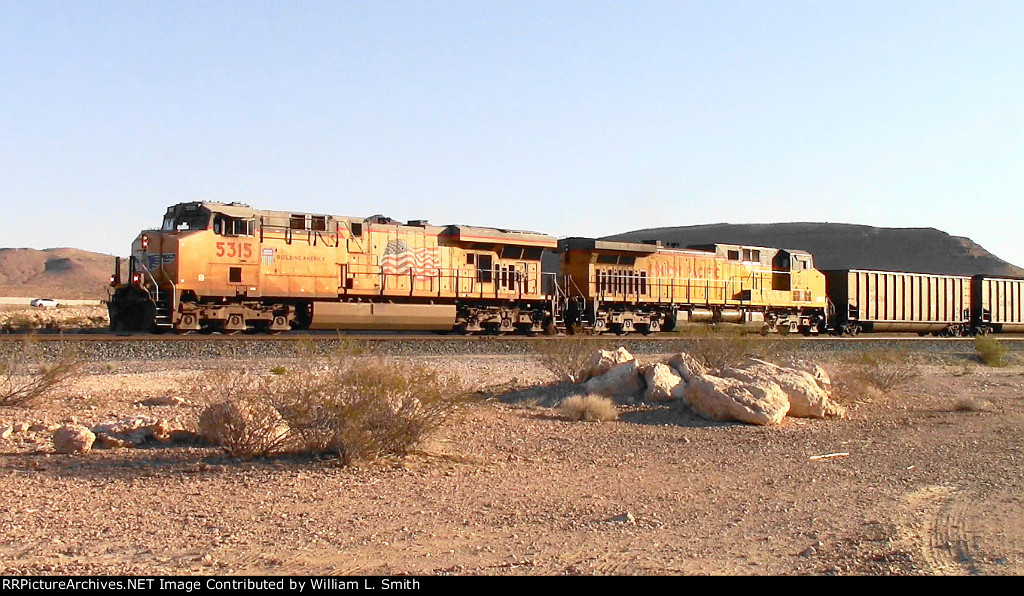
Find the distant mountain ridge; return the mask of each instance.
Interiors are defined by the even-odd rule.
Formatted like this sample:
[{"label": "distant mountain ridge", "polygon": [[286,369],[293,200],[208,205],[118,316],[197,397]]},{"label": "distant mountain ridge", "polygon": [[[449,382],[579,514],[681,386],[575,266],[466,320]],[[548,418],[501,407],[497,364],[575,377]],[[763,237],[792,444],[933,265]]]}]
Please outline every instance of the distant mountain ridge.
[{"label": "distant mountain ridge", "polygon": [[107,299],[106,286],[114,264],[114,256],[70,248],[55,248],[42,250],[23,248],[0,248],[0,296],[35,297],[51,297],[61,299]]},{"label": "distant mountain ridge", "polygon": [[644,229],[608,236],[603,239],[636,242],[659,240],[665,244],[676,243],[680,246],[714,243],[730,243],[805,250],[813,255],[817,269],[835,269],[858,268],[962,275],[985,274],[1024,277],[1024,269],[999,259],[969,238],[952,236],[935,228],[888,228],[851,224],[801,222],[764,224],[714,224]]}]

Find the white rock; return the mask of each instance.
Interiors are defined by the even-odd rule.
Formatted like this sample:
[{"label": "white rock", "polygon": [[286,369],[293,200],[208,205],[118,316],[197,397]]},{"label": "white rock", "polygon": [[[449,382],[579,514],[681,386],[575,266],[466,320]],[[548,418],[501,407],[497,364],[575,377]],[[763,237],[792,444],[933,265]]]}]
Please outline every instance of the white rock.
[{"label": "white rock", "polygon": [[54,448],[57,453],[63,453],[67,454],[76,453],[84,453],[90,450],[96,438],[95,434],[85,427],[78,425],[66,425],[59,428],[54,432],[53,437]]},{"label": "white rock", "polygon": [[614,366],[602,375],[594,377],[583,384],[585,389],[589,393],[615,398],[619,398],[627,402],[631,402],[644,391],[644,382],[637,371],[637,364],[635,360],[630,360]]},{"label": "white rock", "polygon": [[9,426],[0,427],[0,439],[5,439],[9,438],[12,434],[12,428]]},{"label": "white rock", "polygon": [[600,350],[592,355],[586,366],[586,373],[582,379],[587,380],[604,374],[617,365],[631,361],[635,361],[635,357],[624,348],[620,347],[613,351]]},{"label": "white rock", "polygon": [[788,415],[796,417],[820,418],[845,416],[845,408],[831,401],[830,390],[824,388],[810,372],[794,368],[779,366],[763,360],[751,358],[740,368],[730,368],[719,372],[720,376],[750,382],[774,383],[782,389],[790,403],[790,410]]},{"label": "white rock", "polygon": [[674,369],[684,382],[688,382],[691,377],[698,374],[707,374],[709,369],[687,353],[683,352],[674,356],[668,361],[668,365]]},{"label": "white rock", "polygon": [[669,401],[681,398],[685,385],[683,379],[675,373],[674,369],[668,365],[659,363],[647,367],[645,378],[647,388],[643,398],[648,401]]},{"label": "white rock", "polygon": [[812,375],[815,379],[819,386],[831,392],[832,384],[830,376],[820,365],[800,359],[794,359],[784,363],[785,367],[791,368],[806,372]]},{"label": "white rock", "polygon": [[704,417],[719,420],[735,420],[758,425],[771,425],[781,423],[789,410],[790,405],[786,395],[778,385],[759,382],[747,383],[736,379],[719,377],[708,375],[694,375],[685,385],[683,396],[687,404]]}]

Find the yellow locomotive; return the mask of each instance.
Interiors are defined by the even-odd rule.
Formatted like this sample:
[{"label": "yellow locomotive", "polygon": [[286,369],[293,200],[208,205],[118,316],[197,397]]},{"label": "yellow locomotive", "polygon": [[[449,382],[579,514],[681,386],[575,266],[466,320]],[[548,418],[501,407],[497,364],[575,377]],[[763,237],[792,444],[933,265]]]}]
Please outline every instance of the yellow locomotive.
[{"label": "yellow locomotive", "polygon": [[397,222],[382,216],[365,218],[260,210],[236,203],[190,202],[168,207],[161,228],[143,231],[134,241],[125,281],[119,263],[111,280],[113,292],[108,304],[113,331],[239,332],[248,331],[281,332],[293,329],[387,329],[506,333],[532,333],[558,326],[624,333],[670,330],[683,322],[730,322],[762,325],[765,330],[821,332],[828,322],[824,278],[805,251],[722,244],[683,248],[578,238],[560,240],[538,233],[456,225],[433,226],[424,221]]},{"label": "yellow locomotive", "polygon": [[560,265],[569,295],[579,298],[568,303],[565,319],[569,325],[578,324],[600,331],[623,333],[637,331],[645,333],[672,329],[682,322],[727,322],[759,324],[766,331],[818,333],[826,329],[828,312],[824,275],[814,268],[812,255],[804,251],[726,244],[718,244],[683,248],[665,247],[658,243],[629,243],[580,238],[559,240]]},{"label": "yellow locomotive", "polygon": [[237,203],[189,202],[168,207],[161,229],[143,231],[134,242],[125,280],[118,264],[111,279],[113,292],[108,304],[113,331],[139,330],[235,333],[250,330],[274,333],[294,329],[376,329],[461,330],[467,332],[537,332],[552,323],[554,304],[545,286],[541,266],[542,253],[557,246],[555,238],[537,233],[459,226],[430,226],[425,220],[400,223],[381,216],[365,218],[259,210]]}]

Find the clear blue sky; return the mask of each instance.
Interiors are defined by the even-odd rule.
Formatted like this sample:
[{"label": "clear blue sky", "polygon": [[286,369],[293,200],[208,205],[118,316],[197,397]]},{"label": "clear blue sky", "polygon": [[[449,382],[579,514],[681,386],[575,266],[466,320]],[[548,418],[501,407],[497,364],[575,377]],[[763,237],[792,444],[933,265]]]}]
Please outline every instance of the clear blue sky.
[{"label": "clear blue sky", "polygon": [[243,201],[259,208],[391,217],[529,229],[560,235],[597,236],[646,227],[722,222],[832,221],[896,227],[934,227],[971,238],[1004,259],[1024,266],[1024,57],[1024,2],[644,1],[302,2],[0,1],[0,247],[68,246],[123,255],[140,228],[158,226],[166,205],[193,200]]}]

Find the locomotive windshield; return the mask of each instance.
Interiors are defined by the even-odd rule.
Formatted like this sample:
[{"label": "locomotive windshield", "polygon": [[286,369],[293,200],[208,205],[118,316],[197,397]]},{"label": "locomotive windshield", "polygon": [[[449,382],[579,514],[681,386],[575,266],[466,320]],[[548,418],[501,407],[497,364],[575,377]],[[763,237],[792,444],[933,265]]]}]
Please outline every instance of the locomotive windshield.
[{"label": "locomotive windshield", "polygon": [[206,230],[209,226],[211,212],[204,208],[187,205],[169,208],[165,215],[161,231],[200,230]]}]

